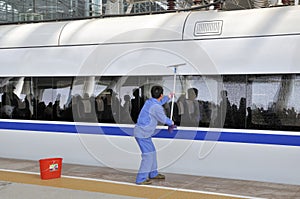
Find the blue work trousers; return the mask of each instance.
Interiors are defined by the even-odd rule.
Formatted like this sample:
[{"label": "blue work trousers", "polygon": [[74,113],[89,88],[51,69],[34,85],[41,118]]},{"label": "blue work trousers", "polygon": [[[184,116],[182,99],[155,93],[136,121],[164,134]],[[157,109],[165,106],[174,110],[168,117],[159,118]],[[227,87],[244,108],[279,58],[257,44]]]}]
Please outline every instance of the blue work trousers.
[{"label": "blue work trousers", "polygon": [[140,166],[136,179],[136,183],[140,183],[148,179],[149,178],[153,178],[158,175],[157,167],[157,163],[156,150],[151,138],[137,138],[138,137],[135,138],[139,146],[142,153],[141,157],[142,157],[141,163]]}]

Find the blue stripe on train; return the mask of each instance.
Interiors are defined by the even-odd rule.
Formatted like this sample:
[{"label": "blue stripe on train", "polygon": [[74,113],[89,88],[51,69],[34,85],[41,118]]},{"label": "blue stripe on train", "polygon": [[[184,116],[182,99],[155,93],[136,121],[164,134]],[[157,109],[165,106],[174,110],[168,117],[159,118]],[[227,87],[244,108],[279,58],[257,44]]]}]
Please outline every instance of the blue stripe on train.
[{"label": "blue stripe on train", "polygon": [[[240,143],[261,144],[282,145],[293,146],[300,146],[300,136],[292,135],[284,135],[266,134],[254,133],[222,132],[182,130],[176,130],[172,133],[170,133],[164,129],[157,131],[154,137],[159,138],[179,139],[198,140],[216,141],[223,142],[233,142]],[[0,121],[0,129],[16,130],[48,132],[65,133],[93,134],[100,134],[122,136],[133,136],[133,129],[128,127],[124,127],[94,126],[83,125],[69,124],[56,124],[34,123],[30,123],[8,122]]]}]

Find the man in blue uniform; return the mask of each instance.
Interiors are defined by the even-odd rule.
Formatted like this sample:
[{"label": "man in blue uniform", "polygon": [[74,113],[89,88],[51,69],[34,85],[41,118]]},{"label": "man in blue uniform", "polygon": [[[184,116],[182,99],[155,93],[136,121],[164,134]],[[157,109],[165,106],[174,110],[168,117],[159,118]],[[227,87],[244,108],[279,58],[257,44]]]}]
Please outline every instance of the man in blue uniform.
[{"label": "man in blue uniform", "polygon": [[165,179],[164,175],[158,173],[157,168],[156,150],[151,138],[155,131],[158,122],[171,126],[173,125],[173,121],[167,117],[162,106],[165,103],[169,101],[169,97],[163,95],[163,88],[160,86],[153,86],[151,90],[151,94],[152,98],[148,99],[145,103],[139,115],[134,131],[134,135],[142,153],[142,158],[139,170],[136,179],[136,184],[146,185],[152,183],[150,179]]}]

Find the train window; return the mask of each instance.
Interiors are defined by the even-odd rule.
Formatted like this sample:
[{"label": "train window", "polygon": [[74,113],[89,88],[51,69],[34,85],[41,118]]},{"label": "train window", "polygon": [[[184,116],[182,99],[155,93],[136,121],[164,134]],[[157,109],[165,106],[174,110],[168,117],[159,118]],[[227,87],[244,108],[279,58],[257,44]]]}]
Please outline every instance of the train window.
[{"label": "train window", "polygon": [[45,120],[54,120],[58,121],[61,120],[65,120],[69,121],[73,119],[69,118],[71,117],[66,115],[66,111],[69,107],[70,101],[70,93],[72,85],[72,77],[37,77],[32,79],[32,95],[34,103],[34,111],[32,119]]},{"label": "train window", "polygon": [[100,77],[95,79],[97,79],[95,88],[99,88],[95,96],[96,98],[95,108],[98,121],[104,123],[122,123],[131,124],[136,123],[138,115],[146,99],[150,98],[150,89],[153,84],[159,84],[165,87],[165,92],[170,92],[170,77],[156,76],[125,76],[123,77]]},{"label": "train window", "polygon": [[247,85],[246,76],[229,75],[225,76],[179,76],[181,90],[178,90],[181,94],[177,100],[175,112],[175,120],[177,125],[186,126],[197,126],[221,128],[223,127],[228,128],[246,128],[246,105],[247,107],[246,95]]},{"label": "train window", "polygon": [[30,97],[31,99],[31,83],[30,78],[20,77],[15,78],[9,77],[5,77],[7,78],[0,78],[1,84],[1,118],[25,119],[30,119],[33,112],[33,108],[32,107]]},{"label": "train window", "polygon": [[174,108],[173,119],[177,125],[190,127],[207,126],[211,126],[211,121],[215,121],[215,116],[212,115],[217,106],[218,101],[217,96],[218,95],[216,91],[218,87],[218,77],[210,76],[178,76],[176,90],[176,102]]},{"label": "train window", "polygon": [[222,83],[219,88],[219,98],[220,100],[218,110],[218,117],[221,118],[221,124],[226,128],[246,128],[246,120],[247,112],[246,114],[247,100],[248,99],[247,92],[247,77],[244,75],[228,75],[223,77]]},{"label": "train window", "polygon": [[[0,98],[1,118],[46,120],[91,122],[132,124],[136,123],[140,111],[145,101],[151,97],[150,90],[155,83],[163,86],[165,95],[172,92],[174,80],[172,76],[105,76],[97,77],[91,76],[88,77],[0,77]],[[203,76],[189,75],[178,75],[176,81],[176,92],[172,118],[177,125],[191,127],[214,127],[289,130],[300,129],[300,106],[298,102],[300,97],[300,75],[283,74],[285,75],[231,75],[217,76],[207,75]],[[166,113],[170,117],[172,101],[164,105]]]},{"label": "train window", "polygon": [[282,129],[293,130],[295,127],[300,125],[298,115],[300,110],[299,103],[300,80],[299,76],[286,74],[284,75],[260,76],[255,76],[251,77],[252,107],[252,122],[254,126],[257,126],[257,128]]},{"label": "train window", "polygon": [[123,77],[107,77],[103,76],[105,77],[98,77],[97,80],[96,87],[99,93],[97,93],[96,98],[96,109],[97,120],[102,123],[120,123],[121,115],[121,99],[120,92],[122,85],[123,80],[122,82]]}]

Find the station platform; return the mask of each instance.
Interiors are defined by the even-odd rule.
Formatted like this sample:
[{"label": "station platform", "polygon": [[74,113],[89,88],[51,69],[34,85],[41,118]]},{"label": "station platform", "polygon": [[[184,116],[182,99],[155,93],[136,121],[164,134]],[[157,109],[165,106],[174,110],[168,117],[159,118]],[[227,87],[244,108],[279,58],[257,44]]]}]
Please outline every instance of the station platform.
[{"label": "station platform", "polygon": [[39,162],[37,161],[21,160],[0,158],[0,198],[6,199],[40,199],[61,198],[65,199],[94,198],[114,199],[159,198],[163,199],[176,198],[195,198],[199,199],[203,198],[207,199],[214,198],[218,199],[245,198],[265,198],[280,199],[284,198],[293,199],[300,199],[300,186],[251,181],[227,179],[197,176],[163,173],[167,176],[165,180],[153,180],[153,185],[137,185],[134,183],[136,174],[132,171],[125,172],[109,168],[69,164],[63,163],[61,178],[45,180],[40,179]]}]

